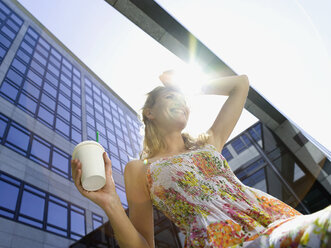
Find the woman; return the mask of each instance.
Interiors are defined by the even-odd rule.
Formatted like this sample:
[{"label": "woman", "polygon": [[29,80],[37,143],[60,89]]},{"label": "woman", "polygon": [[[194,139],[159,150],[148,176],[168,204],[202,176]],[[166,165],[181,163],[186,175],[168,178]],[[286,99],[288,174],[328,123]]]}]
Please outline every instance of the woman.
[{"label": "woman", "polygon": [[159,77],[164,85],[156,88],[150,92],[143,108],[143,119],[145,126],[144,146],[141,160],[130,161],[126,166],[124,172],[126,192],[129,208],[129,218],[127,217],[116,192],[112,176],[110,160],[104,152],[107,182],[104,188],[96,192],[88,192],[83,189],[80,182],[81,172],[81,164],[78,160],[72,161],[72,172],[75,184],[81,194],[99,205],[106,213],[114,230],[116,238],[121,247],[154,247],[153,204],[180,228],[186,236],[184,247],[330,247],[331,237],[327,246],[331,230],[330,222],[331,212],[330,207],[311,215],[304,216],[294,209],[270,195],[242,184],[233,173],[221,153],[222,149],[239,118],[245,103],[249,88],[249,81],[245,75],[220,78],[207,82],[201,92],[205,94],[228,95],[227,99],[210,129],[196,140],[182,132],[188,121],[189,111],[184,98],[173,82],[173,71],[166,71]]}]

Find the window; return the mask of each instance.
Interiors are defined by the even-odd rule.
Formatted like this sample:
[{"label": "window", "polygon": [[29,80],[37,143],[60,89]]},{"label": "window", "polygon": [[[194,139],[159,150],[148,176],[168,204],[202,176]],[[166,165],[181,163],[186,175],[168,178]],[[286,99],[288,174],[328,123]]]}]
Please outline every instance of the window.
[{"label": "window", "polygon": [[55,99],[54,99],[50,96],[45,93],[42,93],[41,98],[41,103],[42,103],[49,108],[51,109],[49,110],[55,111],[56,103]]},{"label": "window", "polygon": [[[85,235],[85,210],[67,202],[61,199],[27,184],[24,182],[15,179],[11,176],[7,175],[0,171],[0,216],[4,216],[15,220],[15,221],[22,222],[47,231],[58,234],[67,238],[79,239]],[[100,215],[93,214],[92,217],[94,227],[98,226],[103,223],[103,219]],[[15,215],[18,216],[18,219],[14,219]],[[47,226],[42,226],[44,222]],[[18,202],[21,205],[17,206]]]},{"label": "window", "polygon": [[52,232],[54,232],[62,235],[63,236],[67,236],[68,220],[68,203],[65,202],[55,197],[51,196],[49,198],[47,220],[47,225],[46,229]]},{"label": "window", "polygon": [[13,122],[11,126],[10,126],[7,138],[5,145],[26,156],[27,148],[28,150],[30,132],[27,130],[21,127],[20,127],[14,123]]},{"label": "window", "polygon": [[31,58],[24,52],[22,51],[24,50],[19,49],[17,52],[16,58],[17,57],[19,58],[27,64],[29,64]]},{"label": "window", "polygon": [[80,96],[76,95],[73,91],[72,98],[73,99],[76,104],[77,102],[77,105],[81,105],[81,100]]},{"label": "window", "polygon": [[230,161],[233,157],[229,150],[226,148],[225,147],[222,151],[222,155],[224,156],[227,161]]},{"label": "window", "polygon": [[65,135],[65,138],[69,138],[70,133],[70,129],[69,124],[65,122],[62,118],[58,117],[57,116],[55,126],[56,130],[60,132],[60,134]]},{"label": "window", "polygon": [[72,131],[71,136],[72,136],[72,140],[76,143],[78,144],[79,143],[82,141],[82,136],[80,131],[75,129],[73,126],[71,130]]},{"label": "window", "polygon": [[265,176],[264,168],[262,168],[251,176],[243,180],[242,183],[248,186],[256,188],[261,190],[265,192],[267,192],[267,190]]},{"label": "window", "polygon": [[246,147],[244,143],[243,142],[239,136],[238,138],[234,139],[236,140],[233,140],[231,144],[234,149],[238,154],[244,150],[246,149]]},{"label": "window", "polygon": [[71,117],[72,119],[72,124],[80,130],[81,130],[81,124],[82,124],[80,119],[78,118],[77,118],[73,113]]},{"label": "window", "polygon": [[65,98],[64,94],[60,93],[58,95],[58,100],[62,105],[66,106],[70,106],[70,101],[66,96]]},{"label": "window", "polygon": [[56,96],[57,92],[57,91],[52,84],[51,84],[46,81],[45,80],[43,88],[45,92],[46,91],[48,93],[50,94],[48,95]]},{"label": "window", "polygon": [[70,214],[71,222],[70,231],[71,229],[71,238],[75,239],[79,239],[80,237],[85,235],[85,211],[82,209],[72,205],[71,208]]},{"label": "window", "polygon": [[[72,103],[72,112],[76,114],[77,116],[81,116],[81,110],[80,106],[75,105],[77,104]],[[69,106],[68,104],[67,106]]]},{"label": "window", "polygon": [[[25,74],[25,72],[27,68],[25,64],[24,64],[19,60],[15,58],[12,63],[12,66],[16,68],[14,69],[16,69],[23,74]],[[20,85],[23,79],[22,76],[20,82],[18,82],[19,84]],[[9,75],[6,76],[9,77]]]},{"label": "window", "polygon": [[259,141],[261,138],[261,125],[260,123],[258,124],[252,128],[248,130],[250,135],[252,136],[255,141]]},{"label": "window", "polygon": [[8,79],[19,87],[21,86],[23,79],[23,77],[16,72],[14,70],[10,69],[7,74],[7,77]]},{"label": "window", "polygon": [[16,101],[17,96],[18,92],[18,89],[14,85],[10,83],[6,80],[2,83],[0,90],[2,96],[3,95],[12,102]]},{"label": "window", "polygon": [[[33,51],[33,48],[25,41],[23,41],[21,44],[21,48],[23,48],[27,53],[31,55]],[[29,37],[27,35],[25,38],[25,40]]]},{"label": "window", "polygon": [[25,185],[23,193],[22,198],[20,209],[20,213],[19,220],[22,222],[36,226],[40,228],[42,228],[42,222],[44,217],[45,199],[45,193],[41,192],[26,185]]},{"label": "window", "polygon": [[51,128],[53,128],[54,122],[54,114],[47,110],[46,109],[46,108],[40,105],[39,108],[38,115],[38,119]]},{"label": "window", "polygon": [[35,52],[33,56],[41,65],[46,66],[46,64],[47,60],[36,51]]},{"label": "window", "polygon": [[40,89],[38,88],[32,83],[26,80],[23,85],[23,90],[30,95],[33,96],[36,100],[39,99]]},{"label": "window", "polygon": [[45,48],[47,49],[45,50],[49,50],[50,48],[50,46],[43,38],[39,37],[38,43],[40,44]]},{"label": "window", "polygon": [[35,136],[32,140],[32,142],[31,153],[30,158],[36,162],[48,168],[49,161],[51,148],[49,143]]},{"label": "window", "polygon": [[7,126],[7,120],[3,119],[3,118],[0,114],[0,140],[1,142],[4,136],[5,131]]},{"label": "window", "polygon": [[103,224],[103,218],[100,216],[96,214],[92,213],[92,217],[93,229],[96,229]]},{"label": "window", "polygon": [[27,74],[27,77],[34,83],[41,87],[42,82],[42,78],[34,72],[30,70],[29,70]]},{"label": "window", "polygon": [[65,120],[70,121],[70,114],[69,110],[68,110],[60,105],[59,103],[57,106],[57,114],[64,118]]},{"label": "window", "polygon": [[68,175],[69,167],[69,159],[68,155],[56,148],[54,148],[52,156],[52,169],[55,169],[56,172],[63,172],[67,174],[65,175]]},{"label": "window", "polygon": [[114,168],[121,172],[122,172],[122,170],[120,162],[116,157],[112,156],[111,155],[112,168]]},{"label": "window", "polygon": [[14,185],[2,179],[3,177],[2,175],[0,178],[0,207],[2,207],[6,209],[6,211],[2,211],[0,208],[0,215],[6,215],[4,216],[9,217],[13,218],[16,207],[18,195],[19,193],[19,185]]},{"label": "window", "polygon": [[26,94],[22,92],[19,97],[18,104],[33,115],[35,114],[37,106],[37,102]]}]

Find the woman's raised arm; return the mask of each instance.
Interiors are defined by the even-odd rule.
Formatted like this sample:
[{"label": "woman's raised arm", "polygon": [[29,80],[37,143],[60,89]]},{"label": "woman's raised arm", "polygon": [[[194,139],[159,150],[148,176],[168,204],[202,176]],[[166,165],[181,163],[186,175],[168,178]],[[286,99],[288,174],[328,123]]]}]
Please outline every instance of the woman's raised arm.
[{"label": "woman's raised arm", "polygon": [[222,107],[210,129],[207,132],[210,136],[208,143],[212,144],[220,151],[222,150],[224,145],[232,132],[241,114],[245,104],[247,97],[249,89],[249,81],[247,75],[242,75],[238,76],[233,76],[223,77],[211,80],[207,82],[203,85],[202,92],[204,94],[220,95],[224,95],[229,96],[228,98]]}]

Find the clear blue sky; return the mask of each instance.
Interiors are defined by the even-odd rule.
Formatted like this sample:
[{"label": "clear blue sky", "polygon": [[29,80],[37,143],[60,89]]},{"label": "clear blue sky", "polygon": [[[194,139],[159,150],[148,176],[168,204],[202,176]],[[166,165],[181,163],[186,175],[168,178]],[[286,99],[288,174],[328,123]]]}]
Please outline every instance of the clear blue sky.
[{"label": "clear blue sky", "polygon": [[[248,1],[238,0],[214,0],[208,1],[186,0],[158,0],[157,2],[187,28],[238,74],[246,74],[250,80],[251,85],[285,115],[327,148],[331,150],[331,95],[331,29],[326,25],[331,23],[331,1],[287,0],[270,1],[252,0]],[[170,68],[177,68],[183,64],[179,59],[164,48],[102,0],[59,0],[55,1],[33,0],[18,0],[26,8],[88,66],[138,112],[142,106],[147,92],[159,84],[158,76],[161,72]],[[210,126],[225,98],[221,97],[199,97],[191,101],[192,113],[188,130],[194,134],[204,131]],[[250,113],[244,111],[231,138],[257,121]]]}]

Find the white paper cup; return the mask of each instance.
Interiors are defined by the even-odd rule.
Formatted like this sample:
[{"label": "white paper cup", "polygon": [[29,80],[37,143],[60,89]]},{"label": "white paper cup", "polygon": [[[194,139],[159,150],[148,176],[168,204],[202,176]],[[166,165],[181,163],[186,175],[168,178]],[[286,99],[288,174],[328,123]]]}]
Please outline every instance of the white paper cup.
[{"label": "white paper cup", "polygon": [[81,179],[82,187],[86,190],[91,191],[95,191],[102,188],[106,184],[105,170],[103,156],[104,148],[98,142],[92,141],[83,141],[77,145],[74,149],[72,156],[73,160],[77,158],[81,162],[82,166],[82,174]]}]

